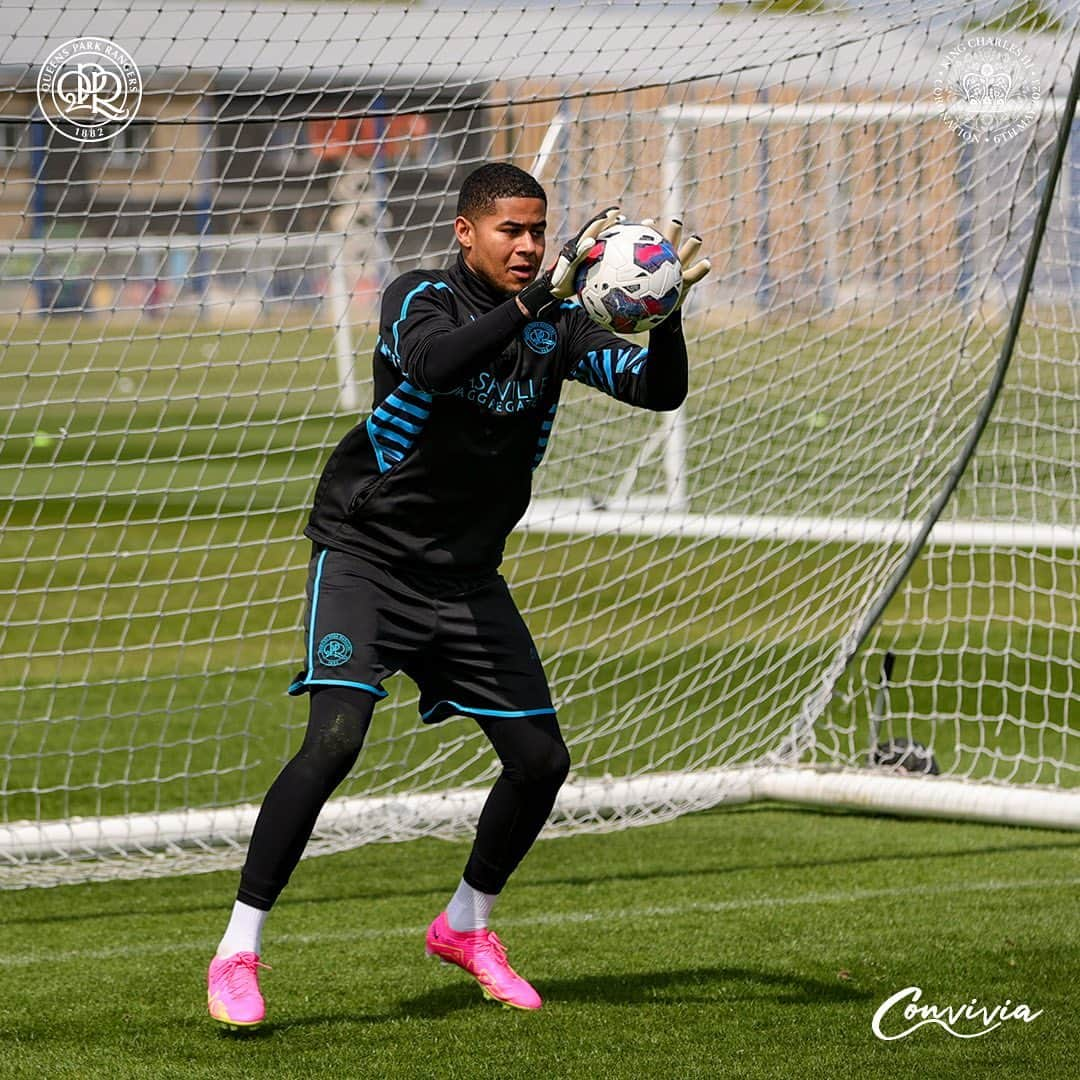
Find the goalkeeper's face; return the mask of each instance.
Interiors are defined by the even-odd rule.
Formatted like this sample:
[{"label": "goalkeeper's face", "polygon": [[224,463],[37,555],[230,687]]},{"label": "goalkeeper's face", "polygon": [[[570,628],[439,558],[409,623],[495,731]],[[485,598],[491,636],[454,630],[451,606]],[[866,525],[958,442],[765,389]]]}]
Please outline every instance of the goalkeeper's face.
[{"label": "goalkeeper's face", "polygon": [[495,199],[493,212],[478,216],[474,219],[460,216],[455,219],[455,233],[468,267],[497,289],[509,294],[516,294],[535,278],[541,266],[545,249],[546,217],[546,202],[535,198],[515,197]]}]

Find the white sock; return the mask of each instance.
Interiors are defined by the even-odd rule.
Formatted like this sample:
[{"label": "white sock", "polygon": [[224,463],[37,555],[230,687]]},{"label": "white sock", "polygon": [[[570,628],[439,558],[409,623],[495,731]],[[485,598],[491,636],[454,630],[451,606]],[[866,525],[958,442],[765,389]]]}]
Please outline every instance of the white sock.
[{"label": "white sock", "polygon": [[243,903],[239,900],[234,903],[229,923],[217,949],[217,956],[224,957],[239,952],[253,952],[257,954],[261,953],[261,941],[262,931],[268,912]]},{"label": "white sock", "polygon": [[446,907],[448,923],[453,930],[461,932],[486,929],[488,917],[497,898],[497,894],[488,894],[472,888],[463,879]]}]

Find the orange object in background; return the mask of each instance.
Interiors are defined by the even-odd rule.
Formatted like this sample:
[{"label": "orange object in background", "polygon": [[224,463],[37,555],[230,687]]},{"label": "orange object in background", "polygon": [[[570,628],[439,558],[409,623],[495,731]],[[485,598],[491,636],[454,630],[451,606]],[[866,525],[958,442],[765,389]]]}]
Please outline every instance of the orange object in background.
[{"label": "orange object in background", "polygon": [[308,121],[308,139],[313,153],[321,159],[339,161],[349,157],[356,141],[358,121],[352,118],[327,120],[321,119]]},{"label": "orange object in background", "polygon": [[[333,161],[342,161],[350,157],[373,158],[380,148],[379,119],[369,117],[314,120],[308,122],[308,140],[314,153],[320,158]],[[408,156],[414,142],[424,139],[430,134],[430,125],[426,116],[413,114],[391,116],[386,120],[381,145],[381,153],[387,158],[393,160]]]}]

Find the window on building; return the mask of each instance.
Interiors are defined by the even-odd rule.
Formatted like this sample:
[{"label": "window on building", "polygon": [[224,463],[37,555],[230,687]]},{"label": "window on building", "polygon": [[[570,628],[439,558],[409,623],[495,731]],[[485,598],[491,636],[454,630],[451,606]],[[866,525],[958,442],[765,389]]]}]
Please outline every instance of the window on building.
[{"label": "window on building", "polygon": [[104,157],[104,168],[128,171],[135,169],[146,169],[149,165],[149,152],[152,142],[153,125],[148,123],[132,123],[118,133],[99,145],[98,150]]},{"label": "window on building", "polygon": [[6,121],[0,123],[0,166],[6,169],[13,168],[30,168],[30,129],[28,123]]}]

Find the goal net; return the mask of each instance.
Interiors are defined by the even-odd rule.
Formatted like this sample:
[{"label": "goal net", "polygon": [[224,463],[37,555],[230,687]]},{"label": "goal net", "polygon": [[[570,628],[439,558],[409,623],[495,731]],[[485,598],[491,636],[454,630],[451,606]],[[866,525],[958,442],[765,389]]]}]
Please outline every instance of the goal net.
[{"label": "goal net", "polygon": [[[380,289],[404,270],[451,260],[457,187],[480,162],[507,159],[533,172],[547,189],[552,243],[613,202],[631,218],[677,216],[701,236],[714,268],[686,305],[691,392],[677,414],[634,412],[586,386],[567,384],[527,516],[510,540],[504,570],[547,669],[574,765],[549,829],[614,829],[736,800],[781,798],[1074,827],[1080,825],[1080,498],[1080,139],[1075,124],[1076,7],[964,0],[525,5],[288,5],[117,0],[82,9],[50,0],[13,11],[0,38],[0,417],[0,596],[0,886],[221,868],[240,863],[262,794],[302,737],[307,703],[284,694],[302,659],[306,513],[328,452],[368,411]],[[369,841],[467,834],[498,765],[470,720],[421,725],[414,687],[393,678],[358,764],[324,812],[309,851],[326,852]]]}]

